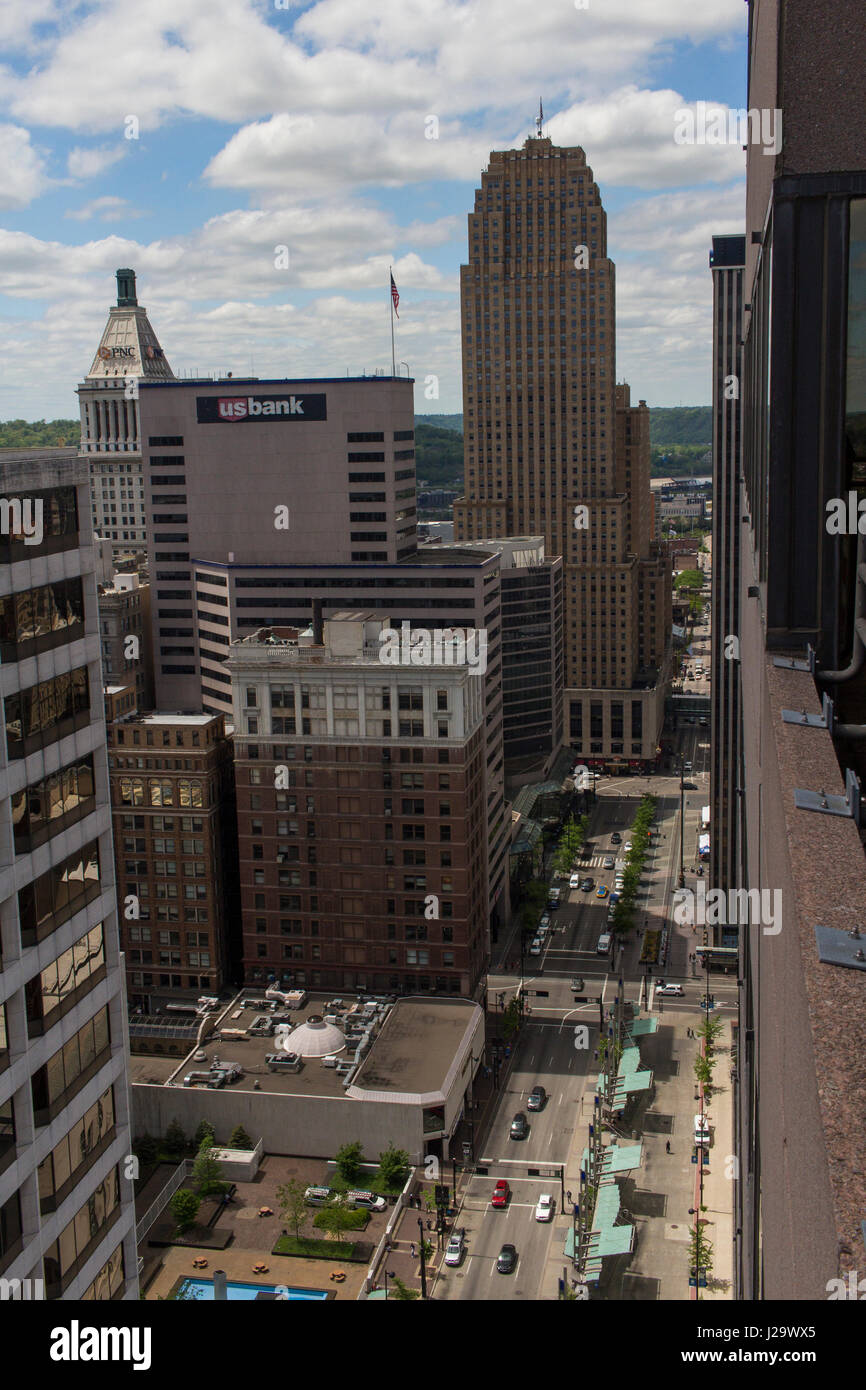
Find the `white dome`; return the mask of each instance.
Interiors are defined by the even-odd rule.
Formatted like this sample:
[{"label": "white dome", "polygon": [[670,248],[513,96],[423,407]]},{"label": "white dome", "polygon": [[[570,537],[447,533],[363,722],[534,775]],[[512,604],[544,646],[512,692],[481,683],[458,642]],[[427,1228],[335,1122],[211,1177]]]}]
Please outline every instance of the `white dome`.
[{"label": "white dome", "polygon": [[289,1034],[286,1046],[303,1057],[322,1057],[342,1050],[345,1046],[345,1036],[335,1025],[326,1023],[320,1018],[311,1018],[296,1028]]}]

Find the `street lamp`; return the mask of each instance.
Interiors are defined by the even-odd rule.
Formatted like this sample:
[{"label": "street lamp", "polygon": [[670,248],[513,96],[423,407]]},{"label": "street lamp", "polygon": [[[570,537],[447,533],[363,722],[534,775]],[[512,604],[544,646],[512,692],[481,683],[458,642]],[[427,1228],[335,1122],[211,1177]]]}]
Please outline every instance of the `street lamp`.
[{"label": "street lamp", "polygon": [[418,1221],[420,1236],[419,1248],[421,1261],[420,1273],[421,1277],[421,1299],[425,1301],[427,1296],[426,1285],[425,1240],[425,1230],[422,1218],[419,1216]]},{"label": "street lamp", "polygon": [[681,750],[680,757],[680,862],[678,885],[681,890],[685,885],[684,858],[684,835],[685,831],[684,822],[684,754]]}]

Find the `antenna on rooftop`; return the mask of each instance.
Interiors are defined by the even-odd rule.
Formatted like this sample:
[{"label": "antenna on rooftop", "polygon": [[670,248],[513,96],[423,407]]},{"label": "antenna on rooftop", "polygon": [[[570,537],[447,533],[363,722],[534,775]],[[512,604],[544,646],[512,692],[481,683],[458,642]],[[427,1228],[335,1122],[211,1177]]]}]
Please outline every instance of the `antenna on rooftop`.
[{"label": "antenna on rooftop", "polygon": [[542,138],[543,116],[543,109],[542,100],[540,97],[539,104],[539,113],[535,120],[537,138]]}]

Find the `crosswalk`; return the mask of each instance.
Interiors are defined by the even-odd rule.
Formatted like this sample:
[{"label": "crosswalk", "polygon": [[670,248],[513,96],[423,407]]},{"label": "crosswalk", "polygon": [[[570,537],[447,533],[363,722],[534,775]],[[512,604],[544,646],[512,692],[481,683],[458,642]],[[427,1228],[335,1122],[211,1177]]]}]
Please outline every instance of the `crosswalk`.
[{"label": "crosswalk", "polygon": [[[578,865],[574,868],[573,872],[580,874],[582,878],[588,873],[590,869],[601,869],[605,858],[609,854],[613,854],[616,859],[616,852],[612,850],[594,854],[588,858],[580,860]],[[562,885],[568,882],[566,880],[556,880],[555,886]],[[625,855],[620,855],[619,858],[625,858]]]}]

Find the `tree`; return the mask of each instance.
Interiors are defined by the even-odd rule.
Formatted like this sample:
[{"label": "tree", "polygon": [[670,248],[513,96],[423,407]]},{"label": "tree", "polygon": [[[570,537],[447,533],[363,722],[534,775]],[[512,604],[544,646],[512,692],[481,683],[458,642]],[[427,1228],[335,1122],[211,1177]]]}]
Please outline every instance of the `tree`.
[{"label": "tree", "polygon": [[230,1136],[229,1143],[229,1147],[242,1150],[251,1150],[255,1147],[253,1143],[242,1125],[237,1125],[233,1130]]},{"label": "tree", "polygon": [[339,1239],[343,1233],[356,1227],[356,1212],[344,1205],[338,1203],[324,1207],[317,1215],[316,1220],[317,1226],[333,1239]]},{"label": "tree", "polygon": [[164,1138],[164,1149],[171,1156],[178,1159],[183,1156],[187,1146],[187,1136],[177,1120],[172,1120],[167,1129]]},{"label": "tree", "polygon": [[199,1124],[195,1132],[193,1141],[197,1151],[201,1148],[206,1139],[213,1145],[216,1139],[215,1132],[211,1123],[207,1119],[203,1119]]},{"label": "tree", "polygon": [[419,1291],[410,1289],[398,1275],[392,1275],[391,1279],[392,1293],[389,1295],[396,1300],[401,1301],[408,1301],[417,1300],[420,1296]]},{"label": "tree", "polygon": [[225,1183],[224,1175],[220,1163],[213,1155],[213,1144],[205,1138],[194,1161],[192,1177],[200,1196],[206,1196],[216,1191],[223,1191]]},{"label": "tree", "polygon": [[143,1165],[149,1165],[156,1162],[159,1154],[159,1145],[157,1140],[147,1132],[133,1142],[133,1151]]},{"label": "tree", "polygon": [[292,1228],[296,1239],[300,1239],[300,1228],[306,1222],[307,1210],[304,1197],[305,1191],[305,1185],[297,1179],[291,1179],[276,1189],[276,1195],[284,1221]]},{"label": "tree", "polygon": [[516,998],[512,998],[507,1005],[502,1016],[502,1033],[507,1042],[519,1031],[520,1022],[520,1007],[519,1002]]},{"label": "tree", "polygon": [[170,1209],[175,1222],[177,1233],[182,1235],[194,1225],[200,1204],[200,1197],[195,1193],[182,1187],[172,1197],[170,1203]]},{"label": "tree", "polygon": [[399,1183],[405,1174],[410,1162],[410,1155],[406,1151],[394,1147],[392,1141],[388,1148],[379,1154],[379,1168],[382,1179],[386,1187],[390,1187]]},{"label": "tree", "polygon": [[353,1183],[357,1178],[363,1158],[363,1151],[362,1144],[358,1141],[352,1141],[344,1144],[336,1153],[335,1160],[339,1175],[347,1183]]}]

